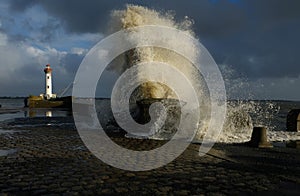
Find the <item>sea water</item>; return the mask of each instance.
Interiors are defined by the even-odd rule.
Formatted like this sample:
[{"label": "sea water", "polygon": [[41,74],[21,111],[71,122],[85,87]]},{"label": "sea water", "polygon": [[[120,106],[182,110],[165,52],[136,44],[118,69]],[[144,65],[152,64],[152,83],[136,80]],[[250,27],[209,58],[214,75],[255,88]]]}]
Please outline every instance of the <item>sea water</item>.
[{"label": "sea water", "polygon": [[[225,129],[223,129],[217,142],[230,143],[238,143],[247,141],[250,139],[252,131],[251,127],[262,125],[267,126],[268,132],[267,131],[269,141],[277,141],[300,140],[300,132],[290,132],[286,131],[286,121],[287,115],[290,110],[300,108],[300,101],[264,101],[245,101],[239,104],[248,105],[247,107],[241,105],[240,109],[243,108],[244,112],[238,111],[235,115],[231,115],[231,125],[225,125]],[[113,121],[112,114],[110,106],[110,99],[96,99],[96,109],[98,113],[99,122],[100,122],[102,126],[110,131],[118,130],[118,126]],[[23,113],[25,112],[16,112],[18,113],[5,114],[0,114],[0,122],[3,122],[5,120],[12,120],[15,118],[31,118]],[[20,106],[23,100],[15,99],[0,99],[0,103],[5,106],[10,108],[14,108],[16,106]],[[251,117],[250,124],[246,124],[243,117],[239,118],[238,115],[246,115]],[[265,113],[257,114],[261,111],[269,111],[269,118],[262,118],[267,115]],[[270,104],[276,108],[274,112],[270,111]],[[262,108],[258,111],[252,111],[248,108]],[[237,104],[237,101],[227,101],[232,103]],[[1,133],[6,133],[4,129]],[[259,124],[254,125],[254,122]],[[163,138],[155,138],[158,139],[165,139]],[[241,123],[239,119],[242,121]]]}]

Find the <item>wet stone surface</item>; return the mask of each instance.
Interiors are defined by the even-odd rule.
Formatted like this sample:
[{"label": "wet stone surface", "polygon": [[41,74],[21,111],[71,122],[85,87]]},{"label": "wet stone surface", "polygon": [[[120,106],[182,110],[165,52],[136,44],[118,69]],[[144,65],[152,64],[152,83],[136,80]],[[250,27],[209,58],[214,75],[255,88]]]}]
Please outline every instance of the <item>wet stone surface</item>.
[{"label": "wet stone surface", "polygon": [[[185,152],[172,162],[165,166],[154,170],[140,172],[126,171],[111,167],[98,159],[85,147],[76,130],[72,127],[46,126],[27,127],[28,131],[0,134],[0,150],[16,149],[16,152],[0,157],[0,195],[13,194],[11,195],[22,194],[38,195],[45,194],[100,195],[123,194],[138,195],[142,194],[151,195],[157,194],[166,195],[238,195],[242,194],[255,195],[259,193],[281,194],[285,193],[296,195],[300,193],[300,149],[277,148],[267,149],[250,148],[240,145],[216,144],[212,150],[206,155],[202,157],[198,156],[199,144],[191,144]],[[159,146],[163,141],[128,139],[121,137],[114,137],[113,140],[120,144],[136,150]]]}]

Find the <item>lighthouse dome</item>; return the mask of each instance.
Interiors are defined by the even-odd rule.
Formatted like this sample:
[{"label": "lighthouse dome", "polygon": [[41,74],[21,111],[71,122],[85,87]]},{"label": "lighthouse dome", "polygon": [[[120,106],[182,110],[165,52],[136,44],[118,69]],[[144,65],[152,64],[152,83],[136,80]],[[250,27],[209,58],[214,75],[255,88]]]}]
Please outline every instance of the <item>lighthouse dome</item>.
[{"label": "lighthouse dome", "polygon": [[49,73],[53,71],[52,70],[50,67],[50,64],[47,64],[45,69],[44,70],[45,73]]}]

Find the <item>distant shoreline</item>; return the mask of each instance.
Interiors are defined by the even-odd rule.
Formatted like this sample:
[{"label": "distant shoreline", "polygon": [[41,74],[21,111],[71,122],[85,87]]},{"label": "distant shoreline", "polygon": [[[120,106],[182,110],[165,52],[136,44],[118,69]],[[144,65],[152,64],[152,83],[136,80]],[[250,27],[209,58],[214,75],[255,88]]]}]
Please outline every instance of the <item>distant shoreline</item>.
[{"label": "distant shoreline", "polygon": [[[256,99],[228,99],[228,101],[254,101],[269,102],[269,101],[276,102],[300,102],[300,100],[291,100],[275,99],[260,99],[262,100]],[[24,99],[28,97],[18,96],[0,96],[0,99]],[[109,99],[111,98],[105,97],[97,97],[94,99],[99,100]],[[90,98],[85,98],[88,99],[92,99]]]},{"label": "distant shoreline", "polygon": [[0,97],[0,99],[23,99],[27,97],[18,97],[20,96],[13,97],[7,96],[4,96]]}]

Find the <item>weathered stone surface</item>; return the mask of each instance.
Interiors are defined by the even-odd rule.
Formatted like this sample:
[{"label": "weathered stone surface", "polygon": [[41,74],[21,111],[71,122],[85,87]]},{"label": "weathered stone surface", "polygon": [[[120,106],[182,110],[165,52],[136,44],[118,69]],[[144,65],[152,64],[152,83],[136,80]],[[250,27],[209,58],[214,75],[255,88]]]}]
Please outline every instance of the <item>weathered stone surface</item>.
[{"label": "weathered stone surface", "polygon": [[[5,134],[0,134],[0,149],[19,149],[16,153],[0,158],[0,195],[17,195],[23,192],[29,195],[54,194],[73,195],[105,195],[119,194],[124,195],[128,194],[137,195],[143,194],[150,195],[160,194],[179,195],[227,195],[238,194],[275,193],[279,191],[278,185],[284,182],[291,182],[282,190],[296,192],[296,188],[288,190],[290,186],[300,187],[300,150],[292,148],[285,148],[259,149],[236,145],[215,144],[214,151],[202,157],[198,156],[199,145],[191,144],[184,153],[169,164],[165,166],[151,171],[137,172],[120,170],[107,165],[95,157],[85,148],[77,148],[84,145],[83,144],[75,129],[56,127],[31,127],[30,131],[14,133],[11,137],[6,137]],[[164,144],[164,141],[128,139],[116,136],[113,140],[123,145],[139,151],[147,148]],[[216,152],[221,152],[220,158]]]}]

